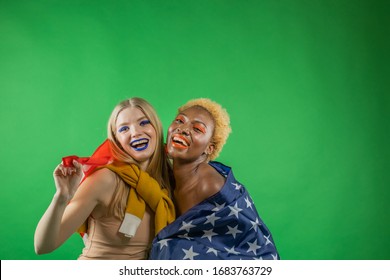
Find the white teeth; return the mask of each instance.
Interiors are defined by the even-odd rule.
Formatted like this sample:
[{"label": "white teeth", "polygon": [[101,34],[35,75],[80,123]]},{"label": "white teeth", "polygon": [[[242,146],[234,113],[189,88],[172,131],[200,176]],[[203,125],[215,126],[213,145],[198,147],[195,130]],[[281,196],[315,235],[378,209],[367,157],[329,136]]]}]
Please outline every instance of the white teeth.
[{"label": "white teeth", "polygon": [[147,141],[149,140],[144,139],[137,141],[136,141],[132,143],[131,142],[131,146],[134,146],[132,147],[139,145],[145,144],[149,142]]},{"label": "white teeth", "polygon": [[180,138],[175,136],[174,138],[173,136],[173,141],[176,142],[177,142],[185,146],[189,146],[188,145],[184,140]]}]

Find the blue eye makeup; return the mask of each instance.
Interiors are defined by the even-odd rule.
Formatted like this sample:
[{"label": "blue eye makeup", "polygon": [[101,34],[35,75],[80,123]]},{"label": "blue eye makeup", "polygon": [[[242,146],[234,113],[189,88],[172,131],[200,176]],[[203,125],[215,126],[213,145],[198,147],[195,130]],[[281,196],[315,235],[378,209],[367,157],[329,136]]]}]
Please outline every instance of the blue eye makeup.
[{"label": "blue eye makeup", "polygon": [[147,119],[140,122],[141,127],[142,126],[146,126],[144,125],[150,124],[150,121]]},{"label": "blue eye makeup", "polygon": [[128,126],[123,126],[119,128],[118,132],[120,133],[124,131],[128,130]]}]

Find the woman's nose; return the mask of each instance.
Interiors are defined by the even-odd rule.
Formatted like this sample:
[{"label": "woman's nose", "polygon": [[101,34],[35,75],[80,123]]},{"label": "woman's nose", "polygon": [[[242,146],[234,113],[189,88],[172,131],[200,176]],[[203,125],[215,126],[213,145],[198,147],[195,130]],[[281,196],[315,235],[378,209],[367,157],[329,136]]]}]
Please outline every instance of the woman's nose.
[{"label": "woman's nose", "polygon": [[141,129],[135,126],[131,126],[130,129],[130,133],[131,137],[135,137],[140,135],[141,133]]},{"label": "woman's nose", "polygon": [[180,126],[182,127],[178,127],[178,129],[177,129],[179,133],[182,133],[188,135],[189,133],[189,128],[186,126]]}]

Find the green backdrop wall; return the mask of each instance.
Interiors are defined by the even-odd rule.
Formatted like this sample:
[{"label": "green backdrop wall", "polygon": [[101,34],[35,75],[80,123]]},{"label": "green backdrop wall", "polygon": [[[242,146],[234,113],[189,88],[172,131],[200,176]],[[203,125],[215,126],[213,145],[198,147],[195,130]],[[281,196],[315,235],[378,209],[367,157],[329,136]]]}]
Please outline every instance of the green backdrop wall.
[{"label": "green backdrop wall", "polygon": [[385,1],[312,0],[284,1],[221,1],[40,1],[0,0],[0,69],[1,163],[0,259],[77,259],[83,243],[76,234],[54,253],[41,256],[34,255],[33,238],[36,225],[48,205],[55,190],[51,173],[63,156],[71,154],[89,156],[106,137],[106,124],[111,111],[118,102],[128,97],[139,96],[149,100],[159,113],[166,130],[179,105],[192,98],[208,97],[223,104],[231,115],[233,132],[218,160],[232,166],[236,176],[249,190],[262,217],[272,231],[282,259],[390,259],[389,186],[389,32],[389,4]]}]

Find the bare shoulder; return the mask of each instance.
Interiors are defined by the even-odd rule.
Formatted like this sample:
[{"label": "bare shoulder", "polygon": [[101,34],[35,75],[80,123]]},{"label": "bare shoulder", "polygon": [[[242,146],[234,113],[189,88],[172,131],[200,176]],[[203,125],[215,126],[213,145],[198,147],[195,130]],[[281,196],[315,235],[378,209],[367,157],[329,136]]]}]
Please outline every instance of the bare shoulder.
[{"label": "bare shoulder", "polygon": [[113,192],[115,188],[113,188],[117,183],[117,175],[112,171],[106,168],[102,168],[94,172],[87,178],[85,180],[80,187],[85,189],[89,189],[88,193],[89,192],[94,195],[96,199],[100,200],[108,195]]},{"label": "bare shoulder", "polygon": [[111,185],[116,182],[116,179],[117,175],[112,171],[107,168],[102,168],[92,173],[86,180],[87,181],[88,180],[95,185],[100,185],[104,186],[107,185]]},{"label": "bare shoulder", "polygon": [[205,199],[211,196],[220,191],[225,183],[225,178],[212,167],[208,164],[204,164],[200,166],[199,173],[202,174],[202,175],[199,182],[199,186],[198,190],[200,195]]}]

